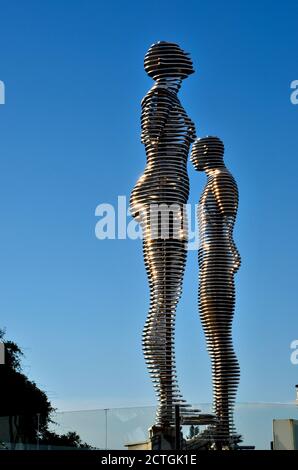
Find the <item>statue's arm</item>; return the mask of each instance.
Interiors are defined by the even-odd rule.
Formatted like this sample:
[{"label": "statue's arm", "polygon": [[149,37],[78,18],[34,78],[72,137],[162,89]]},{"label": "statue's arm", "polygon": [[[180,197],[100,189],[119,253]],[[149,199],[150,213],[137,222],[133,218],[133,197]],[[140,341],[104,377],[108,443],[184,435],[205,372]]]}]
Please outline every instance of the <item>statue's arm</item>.
[{"label": "statue's arm", "polygon": [[220,211],[223,216],[235,219],[237,211],[238,205],[238,191],[236,183],[232,175],[228,172],[219,172],[214,178],[212,182],[212,187],[213,193]]},{"label": "statue's arm", "polygon": [[235,271],[239,268],[241,260],[240,255],[234,241],[233,236],[233,230],[238,207],[238,189],[235,181],[231,174],[227,172],[223,172],[215,176],[212,185],[213,193],[219,208],[224,220],[224,223],[227,229],[230,242],[231,250],[233,251],[235,259]]},{"label": "statue's arm", "polygon": [[158,89],[153,92],[149,92],[147,96],[144,99],[142,105],[142,116],[141,120],[142,130],[142,142],[145,143],[157,144],[162,134],[171,109],[173,105],[173,97],[168,93],[163,90],[158,90]]}]

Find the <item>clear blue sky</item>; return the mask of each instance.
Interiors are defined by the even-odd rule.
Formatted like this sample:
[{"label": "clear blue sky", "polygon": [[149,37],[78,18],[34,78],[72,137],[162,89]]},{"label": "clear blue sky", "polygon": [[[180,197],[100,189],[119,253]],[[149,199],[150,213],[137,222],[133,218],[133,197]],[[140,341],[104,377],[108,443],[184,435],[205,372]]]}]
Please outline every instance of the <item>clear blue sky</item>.
[{"label": "clear blue sky", "polygon": [[[184,82],[180,95],[188,114],[196,123],[198,135],[215,134],[225,140],[226,162],[238,181],[240,193],[240,204],[235,237],[244,262],[237,276],[237,306],[234,325],[234,338],[242,372],[238,401],[288,401],[294,398],[294,384],[298,382],[298,367],[290,363],[290,342],[298,337],[297,304],[297,205],[298,107],[290,103],[290,82],[298,78],[297,2],[177,0],[113,1],[109,2],[74,0],[0,1],[1,27],[0,79],[6,84],[6,104],[0,107],[0,325],[7,328],[7,337],[18,342],[26,352],[25,369],[62,409],[154,404],[155,400],[141,352],[141,333],[148,307],[148,292],[140,241],[98,241],[94,234],[96,206],[102,202],[115,203],[118,195],[128,195],[144,167],[145,153],[140,141],[140,102],[152,83],[143,70],[143,56],[150,45],[157,40],[175,41],[192,54],[196,73]],[[193,250],[189,253],[183,296],[177,314],[177,362],[182,391],[187,401],[206,402],[211,400],[210,367],[197,310],[197,255]],[[204,176],[190,168],[191,192],[190,201],[197,201],[204,184]]]}]

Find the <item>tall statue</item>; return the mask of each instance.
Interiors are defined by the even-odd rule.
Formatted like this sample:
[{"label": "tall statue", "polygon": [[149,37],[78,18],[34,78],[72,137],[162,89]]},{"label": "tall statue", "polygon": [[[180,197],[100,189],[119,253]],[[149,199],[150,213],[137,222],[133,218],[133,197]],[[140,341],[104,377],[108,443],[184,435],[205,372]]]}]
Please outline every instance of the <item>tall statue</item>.
[{"label": "tall statue", "polygon": [[200,199],[198,212],[200,236],[199,261],[200,278],[199,287],[199,306],[201,319],[212,364],[213,382],[213,401],[217,422],[215,426],[215,435],[218,442],[228,446],[236,439],[236,435],[233,420],[233,412],[240,372],[238,362],[233,348],[232,335],[232,325],[235,303],[235,291],[234,276],[240,266],[240,256],[233,239],[233,230],[237,212],[238,202],[238,191],[236,182],[224,163],[224,145],[218,137],[206,137],[196,140],[192,147],[191,160],[196,170],[205,172],[207,176],[207,183]]},{"label": "tall statue", "polygon": [[[187,250],[187,221],[183,210],[189,196],[189,181],[187,171],[187,161],[190,145],[195,140],[195,127],[182,106],[177,95],[183,80],[195,71],[190,56],[176,44],[167,42],[158,42],[150,47],[145,57],[144,65],[145,70],[155,83],[142,101],[142,115],[141,119],[142,141],[145,147],[147,159],[145,170],[132,191],[130,203],[131,213],[141,225],[143,233],[143,252],[150,288],[150,307],[143,333],[143,349],[146,362],[156,390],[159,402],[156,418],[156,425],[162,428],[172,427],[175,420],[175,405],[181,405],[181,414],[193,413],[182,398],[178,387],[175,361],[174,340],[175,318],[176,309],[181,293]],[[171,212],[166,214],[169,207]],[[179,227],[175,232],[174,227]]]}]

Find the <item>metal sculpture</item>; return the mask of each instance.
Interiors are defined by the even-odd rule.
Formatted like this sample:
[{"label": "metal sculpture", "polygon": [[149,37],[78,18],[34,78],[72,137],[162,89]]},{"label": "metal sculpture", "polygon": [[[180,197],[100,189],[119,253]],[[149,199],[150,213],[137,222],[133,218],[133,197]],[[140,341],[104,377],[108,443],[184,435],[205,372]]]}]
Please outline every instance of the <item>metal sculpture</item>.
[{"label": "metal sculpture", "polygon": [[192,60],[177,44],[166,42],[158,42],[150,47],[144,61],[145,70],[156,82],[142,101],[142,115],[141,119],[142,141],[145,147],[147,158],[145,171],[138,181],[131,194],[130,209],[132,214],[141,225],[143,233],[143,251],[150,289],[150,308],[143,332],[143,348],[145,359],[157,393],[159,401],[156,418],[156,425],[165,428],[173,425],[175,418],[175,405],[180,405],[182,417],[197,411],[190,409],[181,396],[177,382],[174,345],[175,316],[177,304],[181,295],[186,258],[187,222],[183,209],[189,195],[189,181],[187,171],[187,161],[190,145],[195,139],[195,127],[183,108],[177,95],[183,80],[194,72]]},{"label": "metal sculpture", "polygon": [[218,137],[205,137],[195,141],[192,148],[191,160],[196,170],[203,171],[207,174],[207,183],[200,199],[198,212],[200,236],[199,261],[200,274],[199,297],[199,306],[201,319],[212,364],[213,382],[213,397],[214,411],[218,422],[214,425],[216,440],[223,443],[231,442],[231,437],[236,436],[233,421],[233,411],[240,372],[239,365],[232,345],[232,323],[235,304],[235,294],[234,275],[240,266],[240,256],[233,239],[233,230],[237,212],[238,202],[238,191],[236,182],[224,163],[224,145]]}]

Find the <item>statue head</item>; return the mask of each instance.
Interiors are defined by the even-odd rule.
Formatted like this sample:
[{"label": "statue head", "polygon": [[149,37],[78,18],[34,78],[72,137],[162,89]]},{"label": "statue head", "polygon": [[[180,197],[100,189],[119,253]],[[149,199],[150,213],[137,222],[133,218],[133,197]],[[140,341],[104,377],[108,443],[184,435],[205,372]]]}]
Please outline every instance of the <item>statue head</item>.
[{"label": "statue head", "polygon": [[191,161],[197,171],[204,171],[208,169],[220,167],[224,166],[223,156],[224,154],[224,145],[222,141],[217,137],[212,136],[208,136],[203,138],[198,138],[194,143],[192,147],[191,156]]},{"label": "statue head", "polygon": [[155,80],[162,78],[178,78],[183,79],[194,72],[192,60],[190,58],[189,54],[182,50],[179,45],[170,42],[160,41],[151,46],[145,56],[144,63],[144,67],[149,76]]}]

